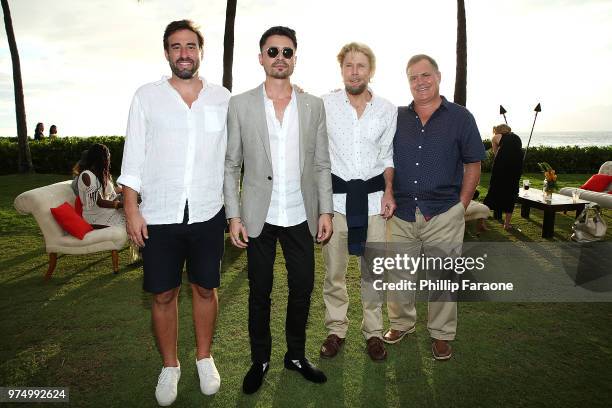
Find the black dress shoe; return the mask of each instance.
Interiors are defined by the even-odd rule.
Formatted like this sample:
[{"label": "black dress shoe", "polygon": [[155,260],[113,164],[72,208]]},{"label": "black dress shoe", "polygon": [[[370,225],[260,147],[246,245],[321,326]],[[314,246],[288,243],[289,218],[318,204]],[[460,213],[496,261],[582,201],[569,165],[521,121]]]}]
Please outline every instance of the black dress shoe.
[{"label": "black dress shoe", "polygon": [[246,394],[252,394],[258,391],[261,386],[263,382],[264,377],[267,372],[269,368],[269,364],[264,364],[254,363],[249,370],[245,376],[243,382],[243,392]]},{"label": "black dress shoe", "polygon": [[306,380],[316,383],[325,383],[327,380],[327,378],[323,372],[317,368],[306,358],[299,359],[297,364],[295,363],[285,355],[284,362],[285,369],[292,370],[299,372]]}]

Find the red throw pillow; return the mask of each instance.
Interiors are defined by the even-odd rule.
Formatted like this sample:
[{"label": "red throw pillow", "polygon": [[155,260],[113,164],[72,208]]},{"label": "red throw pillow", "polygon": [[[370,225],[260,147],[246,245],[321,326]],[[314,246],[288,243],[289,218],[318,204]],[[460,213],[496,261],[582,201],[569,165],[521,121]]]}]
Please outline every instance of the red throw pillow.
[{"label": "red throw pillow", "polygon": [[79,196],[77,196],[75,200],[74,208],[77,214],[81,217],[82,217],[83,211],[83,206]]},{"label": "red throw pillow", "polygon": [[82,217],[78,215],[73,207],[67,202],[55,208],[51,208],[51,212],[58,224],[67,232],[79,239],[82,240],[87,233],[93,230],[92,226],[85,221]]},{"label": "red throw pillow", "polygon": [[603,192],[606,188],[612,181],[612,176],[603,174],[595,174],[584,184],[580,188],[592,191],[599,192]]}]

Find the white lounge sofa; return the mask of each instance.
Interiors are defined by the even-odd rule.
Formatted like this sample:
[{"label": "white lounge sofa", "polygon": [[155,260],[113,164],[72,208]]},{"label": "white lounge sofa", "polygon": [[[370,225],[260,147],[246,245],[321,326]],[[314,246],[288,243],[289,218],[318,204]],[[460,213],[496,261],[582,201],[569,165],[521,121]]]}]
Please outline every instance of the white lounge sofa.
[{"label": "white lounge sofa", "polygon": [[114,274],[118,272],[118,251],[124,247],[127,241],[127,234],[124,227],[115,226],[91,231],[81,240],[65,232],[57,223],[49,210],[66,202],[73,204],[76,198],[71,187],[71,181],[69,180],[27,191],[21,194],[14,200],[14,206],[20,214],[32,214],[36,220],[44,236],[46,251],[49,255],[49,262],[48,269],[45,275],[45,281],[50,278],[56,266],[58,254],[86,254],[104,251],[111,251]]},{"label": "white lounge sofa", "polygon": [[[564,187],[559,192],[560,194],[571,197],[573,192],[573,191],[580,191],[580,199],[586,200],[597,203],[603,208],[612,209],[612,194],[608,194],[608,191],[612,191],[612,182],[604,192],[597,192],[571,187]],[[612,175],[612,161],[605,161],[600,168],[598,174],[603,174]]]}]

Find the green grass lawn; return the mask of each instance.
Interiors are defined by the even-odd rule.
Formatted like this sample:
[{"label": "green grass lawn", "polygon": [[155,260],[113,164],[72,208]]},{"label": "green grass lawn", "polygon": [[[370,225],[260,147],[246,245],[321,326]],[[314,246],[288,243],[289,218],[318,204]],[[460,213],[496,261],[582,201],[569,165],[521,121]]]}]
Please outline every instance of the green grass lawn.
[{"label": "green grass lawn", "polygon": [[[246,254],[233,248],[227,240],[219,293],[220,310],[213,351],[222,379],[221,391],[211,398],[200,394],[194,359],[195,343],[191,320],[190,291],[185,289],[180,295],[179,350],[182,373],[176,407],[213,406],[296,407],[300,406],[425,407],[578,407],[609,407],[612,399],[612,303],[460,303],[459,324],[453,359],[443,364],[432,359],[426,323],[426,304],[419,303],[417,333],[388,348],[389,356],[385,363],[372,363],[366,355],[360,329],[359,277],[356,259],[351,260],[347,282],[352,302],[349,310],[351,323],[345,347],[336,359],[320,361],[317,351],[326,334],[323,324],[324,306],[322,299],[323,261],[318,247],[316,255],[316,279],[308,328],[307,355],[328,374],[329,382],[323,385],[308,384],[296,373],[283,370],[286,275],[281,252],[276,260],[272,320],[273,347],[271,368],[259,393],[245,397],[240,390],[243,376],[250,365],[247,326],[247,297]],[[67,178],[59,175],[0,176],[0,311],[0,386],[70,386],[71,405],[82,407],[122,406],[156,407],[154,390],[161,364],[150,325],[150,296],[141,290],[142,268],[127,265],[127,249],[121,253],[119,275],[112,275],[110,253],[61,257],[51,282],[42,282],[47,263],[42,236],[32,216],[17,215],[11,203],[23,191]],[[474,225],[468,225],[466,240],[501,241],[540,241],[542,213],[532,208],[530,220],[521,219],[517,208],[513,221],[518,230],[508,233],[494,219],[486,221],[490,230],[477,237]],[[567,241],[574,214],[557,214],[554,241]],[[560,175],[561,185],[580,185],[588,175]],[[488,185],[488,174],[484,174],[480,188],[482,200]],[[532,188],[538,188],[539,174],[531,174]],[[606,220],[612,226],[611,211],[607,209]]]}]

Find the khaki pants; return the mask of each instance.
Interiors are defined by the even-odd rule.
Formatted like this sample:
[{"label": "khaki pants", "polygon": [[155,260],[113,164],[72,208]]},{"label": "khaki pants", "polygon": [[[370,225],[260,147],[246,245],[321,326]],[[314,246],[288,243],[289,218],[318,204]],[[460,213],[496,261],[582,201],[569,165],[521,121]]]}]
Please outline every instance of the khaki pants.
[{"label": "khaki pants", "polygon": [[[347,315],[349,301],[346,284],[346,276],[348,260],[348,229],[345,215],[335,212],[333,220],[333,234],[331,238],[322,248],[326,269],[323,292],[323,297],[326,308],[325,319],[325,325],[329,334],[334,334],[342,338],[346,337],[349,322]],[[362,332],[366,340],[372,337],[382,338],[383,323],[382,316],[382,294],[377,293],[370,284],[365,284],[362,280],[361,291],[363,311]],[[367,242],[385,242],[386,221],[379,215],[369,216],[368,223]],[[360,271],[365,270],[363,255],[360,259]]]},{"label": "khaki pants", "polygon": [[[446,252],[446,256],[460,256],[464,233],[465,225],[464,215],[466,210],[460,202],[445,212],[434,217],[427,222],[417,207],[415,222],[407,222],[394,216],[389,222],[390,234],[390,242],[407,244],[401,248],[411,257],[418,257],[423,250],[427,256],[427,246],[434,247],[438,250],[442,249]],[[457,326],[457,302],[428,302],[428,329],[432,338],[442,340],[454,340]],[[387,302],[388,312],[391,328],[402,331],[409,330],[415,326],[416,321],[415,292],[411,291],[406,294],[402,302]],[[435,243],[441,243],[437,247]]]}]

